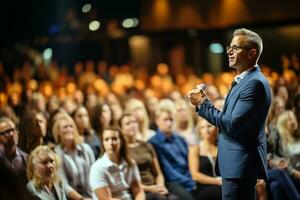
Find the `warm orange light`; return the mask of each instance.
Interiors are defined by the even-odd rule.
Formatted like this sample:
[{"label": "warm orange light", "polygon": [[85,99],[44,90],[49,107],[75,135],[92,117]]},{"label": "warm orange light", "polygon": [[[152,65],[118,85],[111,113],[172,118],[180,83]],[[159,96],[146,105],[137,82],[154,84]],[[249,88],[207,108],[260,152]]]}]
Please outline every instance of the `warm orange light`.
[{"label": "warm orange light", "polygon": [[102,88],[107,87],[107,86],[106,82],[102,79],[97,79],[94,83],[94,88],[99,91],[101,91]]},{"label": "warm orange light", "polygon": [[71,82],[69,82],[66,87],[67,93],[69,94],[73,94],[75,92],[76,88],[76,87],[75,83]]},{"label": "warm orange light", "polygon": [[66,96],[66,89],[64,87],[60,87],[62,88],[59,88],[58,92],[58,96],[61,101],[62,101],[66,98],[67,94]]},{"label": "warm orange light", "polygon": [[145,89],[145,85],[144,81],[143,81],[139,79],[138,78],[135,82],[135,88],[138,90],[144,90]]},{"label": "warm orange light", "polygon": [[102,79],[97,79],[94,83],[94,87],[99,93],[100,91],[100,95],[102,96],[106,96],[109,92],[109,87],[106,82]]},{"label": "warm orange light", "polygon": [[186,77],[182,74],[180,74],[176,76],[176,83],[179,85],[183,85],[186,81]]},{"label": "warm orange light", "polygon": [[157,65],[157,69],[158,73],[163,75],[168,74],[169,70],[169,69],[168,65],[164,63],[161,63]]},{"label": "warm orange light", "polygon": [[38,82],[36,80],[32,79],[31,79],[28,84],[29,88],[33,90],[34,91],[36,91],[38,87]]},{"label": "warm orange light", "polygon": [[160,27],[166,24],[171,16],[171,11],[170,4],[168,0],[155,0],[155,1],[153,5],[153,16],[157,26]]},{"label": "warm orange light", "polygon": [[[222,0],[220,6],[220,11],[216,17],[219,19],[219,24],[222,26],[227,26],[236,23],[240,23],[248,21],[250,21],[250,17],[249,12],[246,5],[245,1],[241,0]],[[211,15],[215,15],[215,12],[214,14]],[[238,18],[237,16],[238,14]]]},{"label": "warm orange light", "polygon": [[53,92],[53,88],[52,88],[51,84],[45,84],[43,91],[44,95],[47,97],[51,96]]},{"label": "warm orange light", "polygon": [[6,97],[5,93],[0,93],[0,108],[1,108],[7,104],[7,95]]},{"label": "warm orange light", "polygon": [[161,86],[162,82],[161,78],[159,76],[155,75],[151,77],[150,81],[152,86],[157,87]]}]

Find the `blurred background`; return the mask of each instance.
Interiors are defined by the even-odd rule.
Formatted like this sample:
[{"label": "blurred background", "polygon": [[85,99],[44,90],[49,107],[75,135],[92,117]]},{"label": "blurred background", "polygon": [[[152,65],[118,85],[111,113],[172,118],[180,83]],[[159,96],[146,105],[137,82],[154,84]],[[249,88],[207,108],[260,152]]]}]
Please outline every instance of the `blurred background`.
[{"label": "blurred background", "polygon": [[208,71],[214,73],[227,69],[226,54],[225,49],[231,38],[233,30],[238,27],[246,27],[258,32],[264,40],[264,51],[260,62],[280,71],[282,55],[292,56],[300,54],[300,2],[296,0],[275,1],[243,0],[187,0],[183,1],[177,0],[132,0],[128,1],[106,0],[61,0],[41,1],[37,0],[25,1],[3,1],[1,8],[0,59],[5,66],[18,67],[27,59],[34,59],[31,52],[35,52],[43,57],[57,61],[59,65],[66,65],[71,72],[76,61],[94,60],[95,61],[104,60],[111,64],[121,65],[130,62],[135,68],[146,67],[150,72],[154,72],[156,65],[161,62],[165,62],[175,71],[180,72],[187,66],[194,68],[197,74]]},{"label": "blurred background", "polygon": [[[280,174],[266,185],[263,181],[257,182],[258,200],[265,200],[268,192],[276,199],[286,199],[295,193],[284,170],[285,167],[300,193],[300,62],[300,0],[294,0],[17,0],[2,0],[0,10],[0,118],[4,116],[12,119],[19,129],[20,148],[28,153],[38,145],[52,143],[59,146],[53,134],[60,135],[65,133],[53,133],[56,120],[71,124],[59,118],[64,115],[72,116],[76,122],[76,127],[72,125],[75,139],[77,126],[80,137],[96,148],[102,146],[96,142],[105,127],[119,124],[122,115],[129,112],[136,117],[141,135],[145,141],[156,130],[155,117],[156,110],[165,107],[171,110],[174,121],[174,130],[182,135],[190,145],[200,144],[198,139],[215,137],[216,131],[207,125],[207,131],[203,129],[203,119],[198,117],[187,100],[187,94],[199,83],[206,83],[209,98],[217,108],[221,110],[236,73],[228,65],[226,46],[230,44],[234,30],[243,27],[257,32],[263,39],[264,49],[259,61],[260,69],[270,83],[273,97],[266,128],[270,152],[274,169],[281,169]],[[74,153],[73,159],[80,172],[87,170],[86,163]],[[0,138],[14,135],[16,129],[2,130]],[[216,186],[216,180],[209,178],[211,183],[205,180],[201,186],[208,183],[210,192],[212,184]],[[82,192],[87,184],[75,186]],[[4,150],[4,145],[0,144],[0,158]],[[143,168],[153,168],[143,164]],[[65,174],[75,174],[71,171]]]},{"label": "blurred background", "polygon": [[272,86],[279,81],[279,77],[284,77],[285,85],[299,77],[300,66],[299,62],[300,48],[300,2],[296,0],[261,1],[257,0],[141,0],[120,1],[114,0],[42,0],[21,1],[11,0],[2,2],[0,17],[0,106],[9,101],[9,97],[16,93],[19,100],[26,89],[42,92],[47,98],[56,93],[61,99],[79,89],[85,94],[96,92],[98,96],[105,96],[110,90],[121,96],[131,90],[142,92],[144,98],[146,89],[151,89],[159,97],[168,96],[170,91],[177,90],[184,94],[200,82],[216,85],[221,94],[225,96],[234,74],[228,67],[225,47],[230,43],[233,31],[237,28],[244,27],[254,30],[263,38],[264,50],[259,63],[264,73],[269,79]]}]

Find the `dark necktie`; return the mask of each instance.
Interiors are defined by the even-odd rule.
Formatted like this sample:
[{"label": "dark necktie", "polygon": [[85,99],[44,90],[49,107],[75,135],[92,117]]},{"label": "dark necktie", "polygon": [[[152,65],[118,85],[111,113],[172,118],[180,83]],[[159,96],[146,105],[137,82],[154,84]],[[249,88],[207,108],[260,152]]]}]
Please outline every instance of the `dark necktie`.
[{"label": "dark necktie", "polygon": [[231,84],[231,86],[230,90],[232,90],[232,88],[238,83],[234,80]]},{"label": "dark necktie", "polygon": [[232,90],[237,84],[238,83],[234,80],[231,84],[231,87],[227,95],[228,96],[229,96]]}]

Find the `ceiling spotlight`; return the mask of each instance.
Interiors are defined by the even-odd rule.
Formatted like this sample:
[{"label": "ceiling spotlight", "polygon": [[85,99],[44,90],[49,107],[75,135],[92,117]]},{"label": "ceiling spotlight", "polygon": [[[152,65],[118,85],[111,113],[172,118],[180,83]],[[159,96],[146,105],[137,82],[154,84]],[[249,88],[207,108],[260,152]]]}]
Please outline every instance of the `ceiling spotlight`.
[{"label": "ceiling spotlight", "polygon": [[92,6],[92,5],[88,3],[82,6],[82,11],[83,13],[87,13],[91,10]]},{"label": "ceiling spotlight", "polygon": [[135,27],[139,24],[139,20],[136,18],[128,18],[124,20],[123,19],[122,26],[125,28],[131,28]]},{"label": "ceiling spotlight", "polygon": [[89,23],[89,30],[92,31],[97,31],[100,27],[100,22],[96,20],[92,21]]}]

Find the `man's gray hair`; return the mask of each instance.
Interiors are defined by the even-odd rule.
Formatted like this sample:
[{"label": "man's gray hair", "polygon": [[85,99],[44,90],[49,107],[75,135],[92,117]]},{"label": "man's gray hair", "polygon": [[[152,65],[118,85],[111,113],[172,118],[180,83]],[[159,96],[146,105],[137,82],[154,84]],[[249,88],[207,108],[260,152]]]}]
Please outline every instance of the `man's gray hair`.
[{"label": "man's gray hair", "polygon": [[256,33],[252,31],[245,28],[239,28],[241,29],[236,29],[233,34],[233,38],[235,36],[246,36],[248,45],[251,47],[253,47],[258,51],[258,55],[257,60],[258,60],[263,50],[263,43],[261,37]]}]

